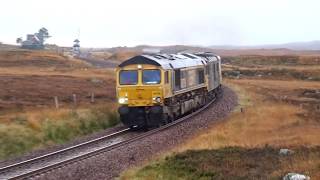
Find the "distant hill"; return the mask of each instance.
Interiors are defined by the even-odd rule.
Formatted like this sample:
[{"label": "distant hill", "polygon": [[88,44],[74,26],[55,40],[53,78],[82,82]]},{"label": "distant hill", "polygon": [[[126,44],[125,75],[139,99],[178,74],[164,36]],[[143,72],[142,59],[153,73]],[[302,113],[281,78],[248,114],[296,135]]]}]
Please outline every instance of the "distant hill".
[{"label": "distant hill", "polygon": [[[25,68],[29,67],[38,68],[64,68],[68,67],[79,68],[89,67],[90,65],[84,62],[77,59],[59,54],[53,51],[45,50],[35,50],[15,49],[9,49],[5,50],[0,50],[0,68],[12,68],[12,67],[16,68],[21,67]],[[5,46],[6,49],[10,46]]]},{"label": "distant hill", "polygon": [[102,59],[117,60],[121,57],[121,61],[135,55],[143,53],[143,49],[158,49],[162,53],[180,53],[184,52],[188,53],[199,52],[212,52],[217,54],[221,56],[228,56],[249,55],[257,55],[268,56],[273,55],[277,56],[290,55],[309,55],[320,56],[320,50],[308,50],[298,49],[298,50],[286,48],[281,48],[280,49],[281,45],[273,46],[267,46],[269,47],[263,46],[246,47],[234,46],[213,46],[209,47],[199,46],[174,45],[168,46],[160,46],[142,45],[132,47],[126,47],[100,48],[93,48],[88,51],[97,53],[101,52],[102,53],[112,54],[112,55]]},{"label": "distant hill", "polygon": [[9,50],[18,49],[19,47],[15,45],[4,44],[0,42],[0,51],[5,50]]},{"label": "distant hill", "polygon": [[320,41],[312,41],[308,42],[296,42],[290,43],[279,45],[271,45],[271,49],[273,46],[273,48],[277,47],[275,48],[285,48],[295,50],[320,50]]},{"label": "distant hill", "polygon": [[284,49],[297,50],[301,51],[302,50],[320,50],[320,41],[310,41],[308,42],[296,42],[281,44],[260,45],[254,46],[234,46],[230,45],[219,46],[221,45],[210,46],[210,48],[217,49],[223,49],[227,50],[234,49]]},{"label": "distant hill", "polygon": [[111,52],[128,51],[137,51],[142,53],[144,49],[156,49],[160,50],[161,53],[175,53],[188,52],[192,53],[193,52],[197,52],[212,51],[212,48],[207,47],[195,46],[178,45],[162,46],[143,45],[138,45],[140,46],[130,47],[117,47],[108,49],[107,51]]},{"label": "distant hill", "polygon": [[143,49],[147,49],[151,48],[158,49],[163,53],[177,53],[186,52],[190,53],[195,52],[213,52],[222,55],[245,55],[249,54],[262,55],[273,55],[271,54],[278,55],[319,55],[320,51],[320,41],[314,41],[310,42],[298,42],[282,44],[270,45],[248,46],[207,46],[209,47],[201,46],[193,46],[179,45],[163,46],[159,46],[141,45],[133,47],[118,47],[106,49],[106,51],[113,53],[117,52],[126,51],[134,51],[143,52]]}]

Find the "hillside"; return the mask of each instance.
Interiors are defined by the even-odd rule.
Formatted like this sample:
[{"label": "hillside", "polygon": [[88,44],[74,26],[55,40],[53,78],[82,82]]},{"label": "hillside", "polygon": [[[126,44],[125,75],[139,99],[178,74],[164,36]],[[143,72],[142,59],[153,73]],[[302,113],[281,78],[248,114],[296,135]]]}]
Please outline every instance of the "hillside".
[{"label": "hillside", "polygon": [[42,51],[20,50],[10,50],[6,51],[2,50],[1,52],[0,50],[0,67],[53,67],[57,67],[61,68],[68,67],[85,67],[89,65],[87,64],[86,64],[81,61],[49,51]]},{"label": "hillside", "polygon": [[[88,99],[87,94],[94,93],[100,96],[100,98],[109,101],[113,98],[114,94],[106,82],[114,83],[110,80],[111,72],[104,70],[100,70],[96,69],[87,63],[81,60],[55,53],[55,52],[43,50],[39,51],[23,50],[10,50],[8,51],[0,51],[0,81],[3,86],[0,90],[0,110],[20,111],[26,108],[34,108],[41,107],[45,108],[53,105],[52,100],[53,96],[59,96],[62,102],[66,104],[70,104],[70,96],[73,94],[79,94],[79,100],[84,99]],[[0,119],[6,119],[6,113],[0,114]],[[82,102],[89,102],[88,100]]]},{"label": "hillside", "polygon": [[281,44],[268,44],[264,45],[246,46],[238,46],[226,45],[222,46],[220,45],[210,46],[210,48],[217,49],[226,49],[231,50],[231,49],[235,50],[244,49],[287,49],[301,51],[319,51],[320,49],[320,41],[318,40],[319,41],[300,42],[293,42]]},{"label": "hillside", "polygon": [[[12,157],[34,150],[39,149],[69,141],[81,136],[97,131],[105,129],[118,123],[117,117],[112,110],[115,96],[114,85],[115,81],[113,71],[108,69],[98,69],[79,59],[75,59],[70,56],[50,50],[26,50],[14,48],[8,50],[0,49],[0,140],[1,144],[0,149],[0,160],[6,159]],[[58,99],[56,104],[54,99]]]},{"label": "hillside", "polygon": [[[251,55],[258,55],[267,56],[276,55],[280,56],[287,55],[298,55],[296,56],[305,55],[311,55],[315,56],[320,55],[320,50],[295,50],[287,48],[276,47],[272,48],[254,47],[236,47],[230,46],[232,47],[218,46],[207,47],[201,46],[187,46],[183,45],[165,46],[161,46],[139,45],[141,46],[129,47],[118,47],[95,50],[92,51],[107,52],[115,55],[113,56],[108,56],[112,59],[119,59],[114,57],[118,54],[129,54],[129,56],[122,56],[125,57],[130,57],[130,55],[138,54],[143,53],[143,49],[158,49],[162,53],[178,53],[185,52],[189,53],[198,52],[212,52],[217,54],[221,56],[228,56]],[[122,59],[124,58],[119,58]]]}]

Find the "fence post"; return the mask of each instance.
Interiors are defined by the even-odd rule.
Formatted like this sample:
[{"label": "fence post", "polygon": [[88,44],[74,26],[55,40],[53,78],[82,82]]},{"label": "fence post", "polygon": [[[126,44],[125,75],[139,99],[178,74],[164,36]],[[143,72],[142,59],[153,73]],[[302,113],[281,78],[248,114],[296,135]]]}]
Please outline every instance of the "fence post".
[{"label": "fence post", "polygon": [[59,109],[59,104],[58,97],[56,96],[54,96],[54,101],[56,109]]},{"label": "fence post", "polygon": [[303,109],[303,104],[299,104],[300,109]]},{"label": "fence post", "polygon": [[95,98],[94,93],[91,93],[91,103],[94,103],[95,102]]},{"label": "fence post", "polygon": [[76,94],[74,94],[72,95],[73,99],[74,107],[78,106],[77,105],[77,99]]}]

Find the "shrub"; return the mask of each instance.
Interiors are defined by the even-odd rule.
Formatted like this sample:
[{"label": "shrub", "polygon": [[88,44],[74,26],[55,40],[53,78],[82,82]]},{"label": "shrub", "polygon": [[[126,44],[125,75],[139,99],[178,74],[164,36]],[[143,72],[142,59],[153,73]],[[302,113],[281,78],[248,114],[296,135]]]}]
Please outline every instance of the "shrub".
[{"label": "shrub", "polygon": [[59,144],[64,143],[82,135],[85,135],[114,126],[119,123],[119,118],[116,112],[114,112],[104,107],[103,107],[86,110],[73,111],[68,111],[64,113],[56,113],[56,116],[44,115],[39,119],[40,122],[36,129],[35,127],[29,123],[27,116],[15,116],[10,124],[0,124],[0,159],[4,159],[27,152],[34,149],[54,144]]},{"label": "shrub", "polygon": [[27,152],[27,151],[36,147],[41,144],[41,138],[37,135],[35,135],[33,131],[30,129],[20,125],[0,125],[0,158],[2,159],[7,158],[13,155],[17,154],[21,154]]}]

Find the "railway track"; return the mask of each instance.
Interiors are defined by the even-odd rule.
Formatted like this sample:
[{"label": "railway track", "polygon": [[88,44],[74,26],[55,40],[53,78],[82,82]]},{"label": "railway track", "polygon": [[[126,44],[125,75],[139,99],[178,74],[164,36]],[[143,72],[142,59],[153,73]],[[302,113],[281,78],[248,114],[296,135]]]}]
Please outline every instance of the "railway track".
[{"label": "railway track", "polygon": [[48,172],[61,168],[70,164],[76,163],[88,158],[92,157],[97,155],[128,144],[146,137],[158,132],[162,131],[168,128],[184,121],[197,114],[198,114],[212,104],[216,99],[214,99],[201,108],[194,112],[163,126],[134,136],[124,140],[121,136],[129,132],[130,128],[123,129],[117,132],[95,139],[73,146],[57,151],[41,156],[17,163],[0,168],[0,179],[25,179],[39,176]]}]

